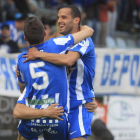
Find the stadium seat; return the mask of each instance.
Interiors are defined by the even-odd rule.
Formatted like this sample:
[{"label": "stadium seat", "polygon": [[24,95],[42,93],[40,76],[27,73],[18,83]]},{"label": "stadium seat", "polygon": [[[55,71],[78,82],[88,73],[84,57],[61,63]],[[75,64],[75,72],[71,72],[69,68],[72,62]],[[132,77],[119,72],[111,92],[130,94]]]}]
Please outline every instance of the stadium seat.
[{"label": "stadium seat", "polygon": [[140,48],[140,38],[137,42],[138,48]]},{"label": "stadium seat", "polygon": [[132,39],[131,40],[130,38],[126,40],[127,46],[127,48],[137,48],[136,42]]},{"label": "stadium seat", "polygon": [[106,44],[107,48],[115,48],[116,46],[115,40],[111,37],[109,36],[107,36],[106,40]]},{"label": "stadium seat", "polygon": [[117,48],[127,48],[127,46],[125,40],[119,37],[117,37],[116,40]]}]

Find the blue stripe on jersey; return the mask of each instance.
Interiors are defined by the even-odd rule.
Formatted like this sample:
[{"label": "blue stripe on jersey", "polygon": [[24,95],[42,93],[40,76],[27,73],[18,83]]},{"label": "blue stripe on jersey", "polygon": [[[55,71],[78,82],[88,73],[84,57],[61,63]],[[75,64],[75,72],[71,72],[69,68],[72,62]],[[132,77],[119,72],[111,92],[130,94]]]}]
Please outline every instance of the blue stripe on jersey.
[{"label": "blue stripe on jersey", "polygon": [[[24,103],[28,101],[30,107],[39,109],[41,108],[45,108],[50,104],[51,104],[53,100],[61,106],[63,106],[66,112],[67,108],[66,106],[67,104],[67,82],[66,71],[65,66],[61,66],[55,65],[52,64],[39,59],[33,61],[29,61],[25,63],[22,62],[26,59],[22,57],[22,56],[28,52],[26,52],[19,55],[18,60],[18,68],[21,74],[22,75],[18,77],[19,81],[26,84],[26,92],[24,98],[21,99],[23,100],[18,100],[17,103]],[[47,41],[44,43],[34,46],[35,48],[36,46],[39,51],[42,51],[52,53],[60,53],[65,50],[74,43],[74,40],[72,35],[66,35],[68,36],[61,37]],[[62,42],[58,43],[59,38]],[[48,99],[49,97],[49,102],[45,99]],[[28,48],[33,47],[32,45]],[[25,98],[29,98],[27,99],[25,101]],[[45,103],[47,104],[42,104]]]},{"label": "blue stripe on jersey", "polygon": [[77,61],[70,69],[71,71],[69,75],[68,74],[69,81],[70,99],[73,100],[86,100],[86,99],[94,97],[94,90],[92,85],[94,76],[95,74],[95,61],[96,57],[95,54],[94,45],[91,39],[92,38],[88,38],[70,48],[69,51],[76,51],[80,53],[81,54],[81,58],[77,60]]}]

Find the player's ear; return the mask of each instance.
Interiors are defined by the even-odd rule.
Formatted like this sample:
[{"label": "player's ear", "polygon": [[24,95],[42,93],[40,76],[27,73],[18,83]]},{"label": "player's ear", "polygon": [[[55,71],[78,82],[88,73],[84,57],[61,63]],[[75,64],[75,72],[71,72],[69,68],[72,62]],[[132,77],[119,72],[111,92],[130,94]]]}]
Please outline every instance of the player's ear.
[{"label": "player's ear", "polygon": [[27,41],[28,41],[26,37],[27,36],[24,36],[24,40]]},{"label": "player's ear", "polygon": [[44,34],[44,38],[46,36],[46,32],[47,32],[45,29]]},{"label": "player's ear", "polygon": [[77,16],[74,20],[74,24],[79,24],[80,20],[79,16],[78,18]]}]

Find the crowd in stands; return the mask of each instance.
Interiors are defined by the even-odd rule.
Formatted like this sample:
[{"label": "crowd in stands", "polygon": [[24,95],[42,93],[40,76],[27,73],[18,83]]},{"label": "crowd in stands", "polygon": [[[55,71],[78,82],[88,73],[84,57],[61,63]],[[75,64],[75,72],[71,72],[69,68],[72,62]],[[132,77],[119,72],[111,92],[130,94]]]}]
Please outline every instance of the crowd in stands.
[{"label": "crowd in stands", "polygon": [[[57,26],[56,22],[57,18],[57,11],[59,7],[70,4],[76,6],[80,9],[81,13],[81,24],[86,24],[94,29],[94,33],[92,37],[96,47],[121,48],[140,48],[140,7],[140,0],[0,0],[0,52],[6,52],[11,53],[22,52],[27,50],[28,44],[24,39],[24,31],[23,33],[24,22],[27,17],[35,15],[41,19],[46,31],[47,35],[45,39],[47,40],[50,38],[60,36]],[[13,43],[15,44],[15,48],[13,48]]]}]

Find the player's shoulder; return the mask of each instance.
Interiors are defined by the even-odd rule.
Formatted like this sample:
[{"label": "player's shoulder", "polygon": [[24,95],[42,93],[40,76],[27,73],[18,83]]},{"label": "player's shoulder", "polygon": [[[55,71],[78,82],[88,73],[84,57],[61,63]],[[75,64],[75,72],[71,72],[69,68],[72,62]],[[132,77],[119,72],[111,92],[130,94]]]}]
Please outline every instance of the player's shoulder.
[{"label": "player's shoulder", "polygon": [[27,51],[24,52],[18,55],[18,61],[20,61],[23,57],[22,56],[27,54]]},{"label": "player's shoulder", "polygon": [[89,47],[92,46],[93,48],[94,44],[91,38],[92,37],[89,37],[85,39],[78,43],[80,45]]},{"label": "player's shoulder", "polygon": [[94,43],[91,37],[89,37],[84,40],[88,43],[86,44],[89,44],[89,47],[94,47]]},{"label": "player's shoulder", "polygon": [[73,36],[71,34],[67,34],[69,35],[61,36],[57,37],[52,39],[53,42],[58,45],[63,45],[67,43],[69,41],[73,41]]}]

